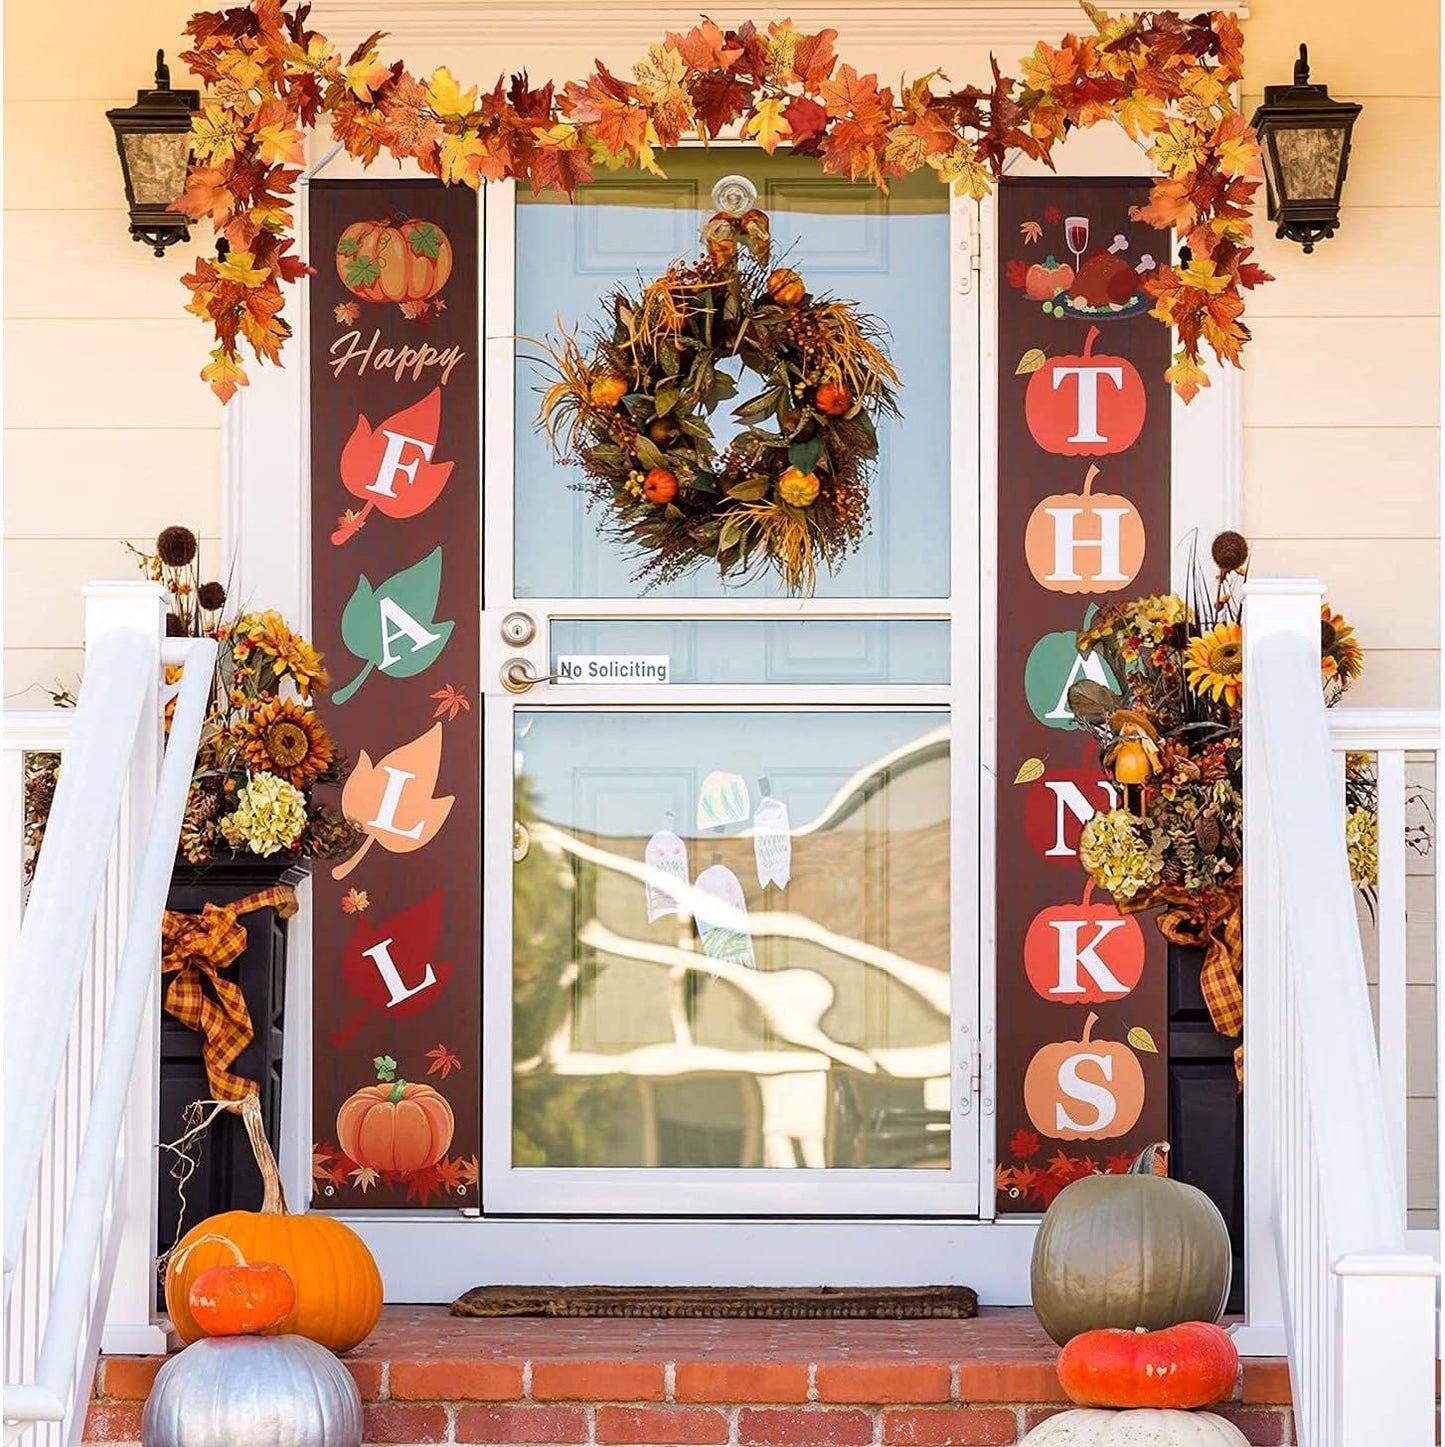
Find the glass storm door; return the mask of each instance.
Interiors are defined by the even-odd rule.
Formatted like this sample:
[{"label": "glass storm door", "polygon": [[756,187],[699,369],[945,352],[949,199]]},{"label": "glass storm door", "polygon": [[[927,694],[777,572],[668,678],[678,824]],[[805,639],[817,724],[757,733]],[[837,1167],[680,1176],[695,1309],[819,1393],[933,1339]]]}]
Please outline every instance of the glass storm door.
[{"label": "glass storm door", "polygon": [[[895,183],[890,195],[821,175],[816,164],[720,146],[670,153],[664,179],[603,175],[569,203],[491,185],[486,204],[486,502],[483,1208],[487,1213],[970,1215],[979,1210],[978,995],[977,332],[965,210],[931,174]],[[635,288],[696,251],[717,179],[744,172],[770,217],[775,250],[817,291],[852,300],[888,325],[902,416],[882,423],[870,531],[855,555],[802,602],[765,577],[726,587],[711,568],[650,591],[632,579],[637,565],[606,537],[536,423],[540,371],[532,338],[592,325],[613,286]]]}]

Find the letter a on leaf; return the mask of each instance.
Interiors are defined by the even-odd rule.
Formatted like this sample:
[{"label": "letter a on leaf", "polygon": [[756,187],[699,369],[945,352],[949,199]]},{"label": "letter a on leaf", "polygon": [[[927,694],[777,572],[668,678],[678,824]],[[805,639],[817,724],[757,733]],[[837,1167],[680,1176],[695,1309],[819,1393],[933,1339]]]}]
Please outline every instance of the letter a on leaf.
[{"label": "letter a on leaf", "polygon": [[341,476],[347,490],[366,504],[361,510],[347,512],[332,535],[332,544],[343,544],[363,526],[373,507],[393,518],[412,518],[434,503],[450,476],[454,465],[451,461],[439,462],[434,457],[440,426],[441,390],[439,386],[419,402],[388,417],[374,429],[365,415],[360,415],[339,459]]},{"label": "letter a on leaf", "polygon": [[443,726],[439,721],[425,734],[391,751],[374,764],[363,749],[342,791],[342,812],[367,836],[355,854],[332,869],[333,878],[339,880],[349,875],[375,843],[391,852],[404,853],[422,849],[439,832],[454,802],[454,796],[434,797],[441,759]]},{"label": "letter a on leaf", "polygon": [[439,546],[419,562],[390,576],[376,589],[363,573],[342,615],[342,636],[347,648],[366,664],[360,673],[332,695],[333,704],[344,705],[376,667],[393,678],[411,677],[425,670],[445,647],[455,623],[451,621],[433,621],[441,586],[442,550]]},{"label": "letter a on leaf", "polygon": [[332,1046],[340,1046],[352,1037],[374,1009],[396,1018],[419,1014],[433,1004],[453,972],[454,964],[435,960],[439,939],[443,898],[439,889],[415,904],[380,921],[360,920],[345,945],[341,967],[344,986],[364,1007],[359,1015],[332,1036]]}]

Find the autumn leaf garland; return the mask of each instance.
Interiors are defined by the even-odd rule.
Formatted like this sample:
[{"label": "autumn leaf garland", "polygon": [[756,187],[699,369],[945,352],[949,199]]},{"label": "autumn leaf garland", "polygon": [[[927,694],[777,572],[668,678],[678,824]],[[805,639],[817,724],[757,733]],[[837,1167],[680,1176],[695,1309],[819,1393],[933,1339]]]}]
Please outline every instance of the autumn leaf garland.
[{"label": "autumn leaf garland", "polygon": [[1167,378],[1186,401],[1207,384],[1202,347],[1236,366],[1246,340],[1243,292],[1270,278],[1250,258],[1250,207],[1259,183],[1259,148],[1231,96],[1242,75],[1242,36],[1235,16],[1216,10],[1186,18],[1168,10],[1114,18],[1084,0],[1095,34],[1036,45],[1015,80],[994,67],[991,86],[934,90],[948,80],[937,70],[895,91],[837,58],[834,29],[802,34],[787,20],[725,30],[708,20],[650,46],[626,80],[599,63],[586,80],[533,86],[525,73],[499,79],[489,92],[463,86],[445,65],[425,80],[379,57],[380,32],[345,56],[306,23],[310,5],[254,0],[249,6],[195,15],[185,29],[195,46],[182,57],[209,88],[191,131],[194,162],[179,208],[196,220],[207,218],[228,244],[215,259],[202,258],[182,280],[192,294],[187,309],[213,325],[217,344],[201,374],[224,403],[248,380],[239,360],[243,341],[259,360],[277,362],[289,332],[281,286],[310,270],[291,250],[295,188],[303,158],[303,132],[326,114],[336,140],[366,164],[385,151],[452,185],[511,179],[571,195],[600,166],[662,172],[656,154],[691,135],[713,140],[732,127],[771,154],[781,145],[818,160],[825,171],[878,185],[926,166],[962,194],[983,198],[1015,151],[1043,161],[1070,130],[1114,120],[1143,145],[1162,174],[1139,218],[1176,232],[1191,254],[1187,265],[1160,267],[1145,288],[1156,302],[1151,314],[1177,331],[1179,345]]}]

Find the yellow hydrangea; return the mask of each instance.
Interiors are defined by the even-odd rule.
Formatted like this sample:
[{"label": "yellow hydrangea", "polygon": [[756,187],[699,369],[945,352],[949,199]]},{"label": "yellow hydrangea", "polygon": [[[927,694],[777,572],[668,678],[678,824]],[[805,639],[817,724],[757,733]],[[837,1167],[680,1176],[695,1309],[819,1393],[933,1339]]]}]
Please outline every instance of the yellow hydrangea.
[{"label": "yellow hydrangea", "polygon": [[1363,806],[1351,810],[1346,819],[1345,833],[1351,877],[1357,888],[1366,889],[1376,885],[1378,876],[1379,833],[1377,814]]},{"label": "yellow hydrangea", "polygon": [[1097,884],[1106,889],[1116,900],[1125,901],[1150,892],[1158,885],[1162,866],[1139,833],[1136,820],[1127,810],[1116,809],[1096,815],[1084,826],[1079,843],[1079,861]]},{"label": "yellow hydrangea", "polygon": [[299,789],[274,774],[258,771],[237,794],[236,808],[219,822],[219,828],[228,843],[238,852],[246,850],[267,857],[295,845],[304,831],[307,821],[305,798]]}]

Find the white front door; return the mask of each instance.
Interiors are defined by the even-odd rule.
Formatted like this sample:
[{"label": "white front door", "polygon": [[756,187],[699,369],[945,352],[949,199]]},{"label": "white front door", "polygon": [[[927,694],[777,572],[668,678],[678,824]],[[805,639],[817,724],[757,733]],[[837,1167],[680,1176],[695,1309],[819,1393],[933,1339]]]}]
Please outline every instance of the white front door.
[{"label": "white front door", "polygon": [[[974,1067],[979,1021],[978,324],[968,245],[972,210],[927,173],[882,192],[822,175],[815,162],[717,146],[669,154],[666,179],[601,176],[572,202],[489,186],[485,215],[484,1038],[482,1201],[483,1215],[969,1216],[979,1211],[980,1127]],[[868,533],[856,555],[801,602],[764,578],[725,588],[711,568],[649,592],[632,580],[636,564],[605,536],[535,422],[539,376],[529,338],[590,323],[614,284],[633,286],[697,250],[715,179],[736,170],[755,184],[779,253],[817,290],[853,300],[888,324],[902,417],[884,423]],[[667,678],[556,679],[567,659],[667,660]],[[746,921],[724,949],[704,940],[709,904],[738,886]],[[519,661],[539,682],[518,695],[503,685],[502,673]],[[687,887],[674,898],[655,887],[668,863]]]}]

